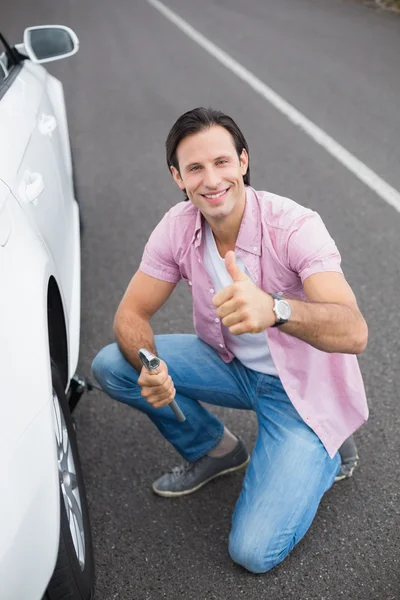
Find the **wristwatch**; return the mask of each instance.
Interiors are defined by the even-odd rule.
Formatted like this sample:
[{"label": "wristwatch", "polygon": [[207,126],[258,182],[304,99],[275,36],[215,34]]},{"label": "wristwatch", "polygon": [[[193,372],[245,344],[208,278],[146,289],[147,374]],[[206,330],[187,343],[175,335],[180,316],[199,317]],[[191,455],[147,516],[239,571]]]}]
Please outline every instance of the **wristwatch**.
[{"label": "wristwatch", "polygon": [[288,322],[291,316],[291,308],[288,302],[283,299],[283,292],[269,294],[274,298],[274,303],[273,310],[276,316],[276,322],[272,326],[274,327],[282,325]]}]

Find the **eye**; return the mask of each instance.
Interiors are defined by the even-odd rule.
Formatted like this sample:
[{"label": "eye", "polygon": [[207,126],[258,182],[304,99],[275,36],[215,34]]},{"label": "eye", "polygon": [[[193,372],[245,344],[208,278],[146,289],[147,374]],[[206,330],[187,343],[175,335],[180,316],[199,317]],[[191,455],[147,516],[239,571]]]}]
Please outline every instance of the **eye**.
[{"label": "eye", "polygon": [[194,165],[196,166],[192,166],[189,170],[189,172],[195,171],[200,169],[200,165]]},{"label": "eye", "polygon": [[220,164],[225,164],[229,162],[225,159],[220,159],[222,160],[217,161],[218,166]]}]

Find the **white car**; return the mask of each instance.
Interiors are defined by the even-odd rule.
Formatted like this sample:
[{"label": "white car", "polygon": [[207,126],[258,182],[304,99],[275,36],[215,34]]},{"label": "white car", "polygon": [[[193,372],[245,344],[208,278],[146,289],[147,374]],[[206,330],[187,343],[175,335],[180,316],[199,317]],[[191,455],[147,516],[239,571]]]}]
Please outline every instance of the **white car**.
[{"label": "white car", "polygon": [[70,146],[62,84],[40,64],[73,55],[78,49],[78,38],[72,30],[64,26],[50,25],[25,29],[23,43],[11,47],[0,32],[0,435],[0,600],[91,600],[94,592],[94,563],[88,511],[71,412],[71,402],[76,402],[77,385],[74,376],[78,360],[80,325],[80,240],[79,209],[75,198]]}]

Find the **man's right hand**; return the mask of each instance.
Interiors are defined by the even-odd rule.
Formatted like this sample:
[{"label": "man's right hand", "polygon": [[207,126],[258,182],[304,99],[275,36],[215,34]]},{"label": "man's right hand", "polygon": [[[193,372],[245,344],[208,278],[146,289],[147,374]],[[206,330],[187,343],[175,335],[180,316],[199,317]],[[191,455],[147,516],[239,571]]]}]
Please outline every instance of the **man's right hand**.
[{"label": "man's right hand", "polygon": [[159,408],[168,405],[175,397],[176,391],[171,377],[168,373],[168,369],[166,364],[162,359],[160,365],[156,371],[150,372],[143,366],[138,380],[138,384],[141,388],[141,395],[155,408]]}]

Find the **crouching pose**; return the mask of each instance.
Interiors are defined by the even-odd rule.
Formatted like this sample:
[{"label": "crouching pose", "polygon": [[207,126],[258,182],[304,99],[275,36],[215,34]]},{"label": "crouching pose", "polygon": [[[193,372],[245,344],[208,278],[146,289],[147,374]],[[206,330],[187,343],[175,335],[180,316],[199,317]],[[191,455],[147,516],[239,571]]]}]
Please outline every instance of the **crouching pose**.
[{"label": "crouching pose", "polygon": [[[321,499],[334,481],[351,475],[358,457],[351,435],[367,420],[368,412],[365,393],[356,355],[366,349],[368,328],[341,269],[340,253],[318,214],[292,200],[250,187],[248,145],[234,120],[220,112],[199,107],[182,115],[172,127],[166,142],[168,168],[186,199],[170,209],[151,234],[139,268],[130,283],[114,318],[116,342],[102,349],[93,361],[93,372],[102,389],[113,398],[146,413],[161,433],[187,462],[158,478],[153,484],[154,493],[169,498],[193,493],[215,477],[247,467],[242,490],[233,515],[228,548],[232,559],[253,573],[266,572],[282,561],[310,527]],[[183,278],[192,294],[195,335],[154,335],[150,321]],[[258,421],[258,435],[251,457],[243,441],[206,409],[203,403],[255,411]],[[145,347],[162,359],[158,372],[146,372],[138,358],[138,349]],[[175,398],[187,419],[180,424],[168,405]]]}]

